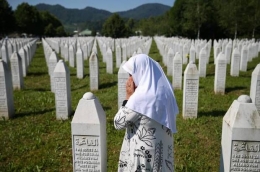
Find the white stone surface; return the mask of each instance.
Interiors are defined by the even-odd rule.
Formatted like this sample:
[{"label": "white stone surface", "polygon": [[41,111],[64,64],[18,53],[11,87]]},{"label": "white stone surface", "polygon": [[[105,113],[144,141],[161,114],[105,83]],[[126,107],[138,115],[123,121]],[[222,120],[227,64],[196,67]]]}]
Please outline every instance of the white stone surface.
[{"label": "white stone surface", "polygon": [[55,90],[55,82],[53,73],[58,61],[58,58],[55,51],[52,51],[52,52],[49,59],[48,64],[49,62],[48,66],[50,78],[51,86],[51,90],[54,94]]},{"label": "white stone surface", "polygon": [[83,97],[79,102],[73,118],[71,123],[72,141],[73,168],[73,171],[90,171],[103,172],[107,171],[107,152],[106,129],[106,116],[104,111],[98,99],[91,93],[86,93]]},{"label": "white stone surface", "polygon": [[84,75],[84,57],[83,52],[79,46],[76,53],[76,62],[77,74],[77,78],[82,79],[83,79]]},{"label": "white stone surface", "polygon": [[241,54],[240,69],[242,71],[247,71],[248,56],[248,50],[247,46],[243,46],[242,49]]},{"label": "white stone surface", "polygon": [[231,64],[230,70],[230,74],[231,76],[235,76],[235,77],[239,76],[240,66],[240,62],[241,58],[239,50],[238,50],[236,47],[232,53]]},{"label": "white stone surface", "polygon": [[71,44],[69,47],[69,66],[71,67],[75,67],[75,56],[74,51],[75,51],[73,46]]},{"label": "white stone surface", "polygon": [[192,44],[190,49],[189,58],[189,62],[194,62],[195,64],[196,58],[196,50],[193,44]]},{"label": "white stone surface", "polygon": [[259,114],[260,114],[260,64],[258,64],[255,68],[253,72],[252,71],[251,79],[250,92],[250,96],[257,109]]},{"label": "white stone surface", "polygon": [[24,86],[23,74],[22,67],[22,61],[20,55],[15,51],[12,55],[10,60],[11,64],[11,69],[12,79],[13,89],[15,89],[19,90],[23,88]]},{"label": "white stone surface", "polygon": [[215,61],[216,65],[215,66],[215,71],[214,86],[214,90],[215,94],[225,94],[226,75],[226,69],[227,67],[225,55],[221,52],[218,56],[216,60]]},{"label": "white stone surface", "polygon": [[207,55],[206,48],[202,48],[199,54],[199,76],[202,77],[206,77],[207,61]]},{"label": "white stone surface", "polygon": [[172,72],[173,70],[172,77],[172,85],[174,89],[176,89],[181,90],[182,88],[182,63],[183,65],[182,60],[182,56],[177,52],[174,57],[173,62],[173,67]]},{"label": "white stone surface", "polygon": [[10,68],[9,68],[4,60],[0,59],[0,98],[0,119],[8,119],[13,117],[15,112],[14,106],[13,93],[11,75]]},{"label": "white stone surface", "polygon": [[122,57],[121,52],[121,48],[118,44],[116,47],[116,67],[119,68],[121,63]]},{"label": "white stone surface", "polygon": [[183,111],[182,109],[183,117],[184,119],[191,118],[197,118],[198,106],[198,102],[199,84],[199,73],[196,66],[193,62],[190,62],[187,66],[184,72],[184,78],[183,97]]},{"label": "white stone surface", "polygon": [[167,56],[167,75],[170,75],[171,76],[173,72],[173,65],[174,53],[172,48],[171,47],[168,51]]},{"label": "white stone surface", "polygon": [[71,95],[70,76],[70,72],[67,67],[63,60],[59,60],[54,70],[53,77],[54,75],[55,85],[55,95],[56,115],[56,119],[59,120],[66,120],[71,114]]},{"label": "white stone surface", "polygon": [[113,74],[113,57],[112,50],[109,48],[108,47],[106,54],[106,72],[110,74]]},{"label": "white stone surface", "polygon": [[230,64],[231,55],[232,49],[232,44],[230,41],[225,48],[225,51],[224,55],[225,53],[225,57],[228,65],[229,64]]},{"label": "white stone surface", "polygon": [[90,72],[89,70],[90,76],[90,90],[98,90],[99,88],[99,66],[98,57],[96,53],[94,52],[93,51],[89,59],[89,68]]},{"label": "white stone surface", "polygon": [[22,64],[23,77],[26,77],[27,73],[27,54],[23,47],[18,51],[20,52],[18,52],[21,58]]},{"label": "white stone surface", "polygon": [[221,172],[234,171],[259,171],[260,163],[260,120],[260,116],[254,104],[255,103],[248,103],[250,98],[245,96],[239,97],[239,99],[234,101],[228,110],[223,119],[222,129],[221,148],[221,157],[220,170]]},{"label": "white stone surface", "polygon": [[121,107],[123,102],[126,98],[126,83],[129,77],[129,73],[126,72],[122,67],[122,65],[126,62],[124,61],[123,61],[118,72],[118,110]]}]

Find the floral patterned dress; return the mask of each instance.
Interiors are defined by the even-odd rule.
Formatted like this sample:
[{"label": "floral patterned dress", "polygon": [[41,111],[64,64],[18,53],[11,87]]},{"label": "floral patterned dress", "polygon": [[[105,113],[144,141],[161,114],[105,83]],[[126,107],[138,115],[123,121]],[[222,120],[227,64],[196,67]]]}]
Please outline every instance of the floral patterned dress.
[{"label": "floral patterned dress", "polygon": [[118,167],[118,172],[174,172],[173,157],[173,138],[171,130],[155,121],[124,106],[122,106],[117,113],[114,119],[114,125],[116,129],[126,129],[126,130],[121,149]]}]

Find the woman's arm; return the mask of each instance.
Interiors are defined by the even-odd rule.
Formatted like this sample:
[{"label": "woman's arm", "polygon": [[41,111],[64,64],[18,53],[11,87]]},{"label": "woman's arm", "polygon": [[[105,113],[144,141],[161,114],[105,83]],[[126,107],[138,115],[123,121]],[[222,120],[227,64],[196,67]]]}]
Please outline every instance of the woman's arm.
[{"label": "woman's arm", "polygon": [[125,128],[132,123],[135,123],[141,116],[140,114],[124,106],[122,106],[119,110],[114,118],[114,125],[117,130],[123,129]]}]

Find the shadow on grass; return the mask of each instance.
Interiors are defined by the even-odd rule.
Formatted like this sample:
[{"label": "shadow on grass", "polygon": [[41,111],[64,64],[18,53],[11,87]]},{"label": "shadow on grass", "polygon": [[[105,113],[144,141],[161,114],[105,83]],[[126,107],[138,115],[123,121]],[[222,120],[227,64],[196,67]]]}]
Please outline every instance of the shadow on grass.
[{"label": "shadow on grass", "polygon": [[41,115],[46,113],[49,112],[55,111],[55,108],[50,108],[52,109],[41,110],[43,111],[29,112],[15,113],[14,117],[13,118],[13,119],[17,118],[21,118],[26,116],[37,115]]},{"label": "shadow on grass", "polygon": [[225,93],[229,93],[235,91],[236,91],[239,90],[237,91],[245,89],[248,87],[243,87],[239,86],[237,87],[228,87],[225,89]]},{"label": "shadow on grass", "polygon": [[23,89],[23,91],[31,91],[44,92],[50,92],[51,91],[50,88],[25,88],[27,89]]},{"label": "shadow on grass", "polygon": [[29,72],[29,74],[28,72],[26,76],[38,76],[47,75],[49,73],[45,72]]},{"label": "shadow on grass", "polygon": [[78,90],[83,88],[87,88],[89,86],[87,85],[82,85],[84,86],[74,88],[70,90],[73,91]]},{"label": "shadow on grass", "polygon": [[202,116],[200,117],[204,116],[208,117],[209,116],[215,117],[219,117],[222,116],[223,118],[226,113],[226,111],[216,110],[212,110],[214,111],[204,112],[198,112],[198,117]]},{"label": "shadow on grass", "polygon": [[117,82],[110,82],[112,83],[107,83],[101,84],[99,88],[102,89],[109,88],[114,86],[117,85]]}]

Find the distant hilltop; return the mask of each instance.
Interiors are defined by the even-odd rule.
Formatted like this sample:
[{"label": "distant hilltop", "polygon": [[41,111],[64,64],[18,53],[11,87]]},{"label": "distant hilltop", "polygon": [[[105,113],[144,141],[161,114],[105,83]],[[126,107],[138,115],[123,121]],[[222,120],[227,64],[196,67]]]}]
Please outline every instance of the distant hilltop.
[{"label": "distant hilltop", "polygon": [[[90,22],[94,22],[103,21],[113,14],[114,13],[105,10],[93,8],[94,7],[87,7],[83,9],[69,9],[64,7],[60,5],[51,5],[40,3],[42,4],[37,4],[35,7],[40,11],[47,11],[54,15],[55,16],[63,23],[71,24],[74,23]],[[128,11],[115,12],[117,13],[123,18],[130,18],[138,20],[147,18],[152,17],[156,17],[162,15],[170,9],[171,7],[169,6],[157,3],[147,3],[149,4],[144,4],[133,9],[127,10]]]}]

